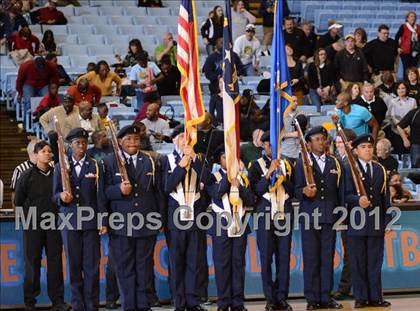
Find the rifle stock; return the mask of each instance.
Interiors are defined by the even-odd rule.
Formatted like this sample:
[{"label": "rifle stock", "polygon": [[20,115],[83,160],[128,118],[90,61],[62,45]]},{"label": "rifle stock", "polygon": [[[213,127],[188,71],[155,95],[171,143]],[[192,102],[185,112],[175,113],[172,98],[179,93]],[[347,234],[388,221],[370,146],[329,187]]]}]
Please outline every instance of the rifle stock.
[{"label": "rifle stock", "polygon": [[348,145],[348,141],[346,136],[339,122],[337,122],[336,125],[337,129],[337,133],[341,138],[344,144],[346,154],[350,168],[352,176],[358,196],[367,196],[367,193],[362,180],[362,175],[357,165],[354,157],[352,151]]},{"label": "rifle stock", "polygon": [[298,121],[295,117],[294,119],[294,123],[295,127],[298,132],[300,145],[301,147],[301,152],[305,177],[307,185],[314,184],[315,184],[315,181],[313,171],[313,165],[306,143],[302,130]]},{"label": "rifle stock", "polygon": [[65,191],[71,194],[72,196],[72,191],[71,187],[69,171],[70,171],[70,167],[65,149],[64,140],[60,125],[59,124],[58,119],[55,115],[54,118],[54,127],[58,137],[57,144],[58,142],[59,161],[61,177],[63,193]]},{"label": "rifle stock", "polygon": [[118,168],[122,181],[126,181],[129,182],[129,179],[127,171],[125,165],[125,159],[122,154],[122,152],[119,146],[116,134],[116,131],[114,123],[111,120],[108,125],[106,127],[107,131],[110,136],[113,149],[117,163]]}]

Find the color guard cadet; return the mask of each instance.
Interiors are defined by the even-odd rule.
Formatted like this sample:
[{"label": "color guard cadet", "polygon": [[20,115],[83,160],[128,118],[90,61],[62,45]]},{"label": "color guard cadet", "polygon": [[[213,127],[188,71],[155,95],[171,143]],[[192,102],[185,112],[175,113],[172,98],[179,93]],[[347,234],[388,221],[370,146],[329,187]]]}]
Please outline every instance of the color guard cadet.
[{"label": "color guard cadet", "polygon": [[[387,180],[387,176],[385,168],[377,162],[372,160],[374,151],[374,140],[371,134],[362,134],[351,143],[358,158],[355,162],[363,176],[362,180],[367,196],[361,196],[357,195],[356,189],[349,166],[346,166],[345,198],[348,205],[350,218],[348,232],[348,239],[350,255],[350,262],[353,285],[353,292],[355,300],[355,308],[372,307],[388,307],[392,304],[383,299],[382,293],[381,270],[383,262],[384,252],[384,235],[386,230],[386,224],[390,221],[391,215],[386,212],[390,206],[390,201]],[[360,209],[357,211],[352,209]]]},{"label": "color guard cadet", "polygon": [[[128,180],[122,181],[122,175],[118,166],[118,161],[115,154],[105,159],[105,196],[109,203],[111,213],[120,213],[124,220],[112,229],[110,221],[110,245],[115,259],[116,273],[122,299],[122,306],[124,311],[147,311],[151,310],[148,298],[148,284],[154,271],[152,262],[156,237],[160,229],[154,221],[159,220],[158,196],[159,190],[156,186],[156,180],[155,163],[151,157],[140,151],[140,131],[137,127],[130,125],[122,128],[117,136],[125,162],[124,166],[128,174]],[[145,224],[139,223],[142,217]],[[154,219],[149,218],[156,213]],[[131,221],[132,226],[128,226]]]},{"label": "color guard cadet", "polygon": [[[219,163],[221,167],[217,172],[213,173],[209,179],[207,190],[212,200],[212,214],[214,221],[212,226],[208,232],[212,235],[213,254],[217,291],[217,299],[218,311],[246,311],[244,304],[245,263],[245,254],[247,243],[247,236],[250,231],[249,227],[237,227],[238,222],[232,222],[235,216],[229,198],[229,192],[231,188],[231,184],[228,179],[226,171],[226,162],[224,145],[222,145],[215,150],[214,157],[215,163]],[[242,220],[245,213],[245,206],[253,206],[254,202],[254,196],[250,189],[247,177],[243,174],[239,174],[238,178],[233,181],[232,185],[239,190],[239,197],[241,200],[239,206],[238,215]],[[225,228],[229,223],[222,213],[230,216],[231,224],[229,228],[218,231],[216,218],[221,216],[221,222]]]},{"label": "color guard cadet", "polygon": [[[313,128],[306,133],[305,139],[311,151],[308,155],[312,163],[311,172],[315,183],[309,184],[305,175],[305,166],[302,158],[298,160],[295,173],[295,195],[300,204],[299,213],[299,219],[301,227],[302,253],[303,253],[304,294],[307,301],[307,310],[313,310],[321,308],[340,309],[344,307],[329,296],[333,286],[333,262],[336,239],[336,232],[333,228],[337,215],[333,213],[334,209],[339,206],[343,206],[344,186],[341,165],[337,159],[324,153],[328,135],[327,131],[322,125]],[[320,213],[316,222],[314,211]],[[308,216],[310,222],[306,221]]]},{"label": "color guard cadet", "polygon": [[40,282],[40,273],[42,254],[43,250],[45,250],[48,267],[47,272],[47,284],[48,296],[52,303],[52,311],[66,311],[70,309],[70,306],[64,303],[64,292],[62,258],[62,239],[59,231],[40,228],[40,217],[44,212],[52,213],[57,216],[58,213],[57,206],[51,201],[53,185],[53,168],[48,164],[51,162],[53,155],[50,145],[44,141],[40,141],[35,144],[31,144],[33,149],[28,151],[31,154],[35,154],[37,158],[37,163],[21,173],[16,185],[15,206],[23,209],[23,213],[27,217],[30,208],[35,206],[38,220],[36,224],[37,228],[32,229],[32,223],[27,230],[23,230],[23,249],[25,264],[25,270],[23,287],[24,291],[24,295],[25,311],[35,311],[36,298],[40,293],[41,289]]},{"label": "color guard cadet", "polygon": [[[286,310],[293,310],[287,301],[289,291],[290,271],[290,259],[293,224],[291,199],[293,198],[292,172],[292,168],[289,162],[285,159],[278,160],[272,159],[272,155],[270,141],[270,132],[266,131],[261,138],[263,145],[263,156],[252,162],[249,171],[249,178],[252,189],[257,196],[256,212],[265,214],[269,213],[270,224],[266,224],[267,217],[258,217],[257,242],[260,255],[261,267],[261,275],[264,295],[267,301],[265,310],[269,311]],[[278,184],[273,189],[270,184],[273,174],[277,175]],[[276,273],[275,281],[272,278],[272,268],[273,254],[275,259]],[[277,229],[273,226],[275,220],[282,228]],[[281,177],[282,182],[278,181]]]},{"label": "color guard cadet", "polygon": [[171,270],[170,283],[173,301],[175,306],[175,310],[199,311],[204,309],[200,305],[200,300],[198,288],[198,274],[200,254],[200,237],[201,233],[195,222],[196,216],[200,213],[205,211],[205,207],[200,199],[200,184],[205,182],[200,179],[206,176],[206,172],[201,173],[203,169],[206,170],[204,159],[199,155],[195,153],[192,147],[185,144],[184,130],[183,126],[178,126],[174,130],[171,136],[175,146],[173,153],[169,154],[163,166],[163,182],[165,194],[168,194],[168,226],[170,238],[169,257]]},{"label": "color guard cadet", "polygon": [[[71,303],[73,310],[82,311],[98,310],[99,296],[100,234],[106,233],[106,227],[97,227],[97,212],[105,212],[101,199],[103,174],[103,166],[93,159],[86,155],[88,143],[88,132],[82,128],[75,128],[68,133],[66,140],[70,144],[71,154],[68,158],[70,169],[70,182],[71,192],[63,189],[62,177],[59,163],[56,164],[54,175],[53,197],[56,204],[60,206],[60,211],[65,215],[72,215],[69,222],[73,228],[63,228],[62,233],[63,241],[69,267],[71,294]],[[89,211],[78,213],[78,208],[89,208]],[[88,214],[92,215],[91,219],[82,221],[82,217],[88,218]]]}]

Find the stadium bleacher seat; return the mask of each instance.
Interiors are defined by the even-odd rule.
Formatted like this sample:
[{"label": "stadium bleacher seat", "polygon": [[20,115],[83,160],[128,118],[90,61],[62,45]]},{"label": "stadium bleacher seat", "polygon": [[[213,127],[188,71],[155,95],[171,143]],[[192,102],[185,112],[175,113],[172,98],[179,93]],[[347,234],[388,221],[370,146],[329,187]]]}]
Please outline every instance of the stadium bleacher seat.
[{"label": "stadium bleacher seat", "polygon": [[112,46],[115,54],[119,54],[122,58],[127,54],[128,48],[128,44],[113,44]]},{"label": "stadium bleacher seat", "polygon": [[133,25],[133,21],[131,16],[109,16],[108,19],[108,24],[113,25]]},{"label": "stadium bleacher seat", "polygon": [[157,8],[149,7],[151,8],[147,8],[147,11],[148,15],[153,16],[159,16],[157,17],[164,16],[170,16],[172,15],[172,11],[171,8]]},{"label": "stadium bleacher seat", "polygon": [[72,24],[67,26],[69,35],[70,34],[91,34],[93,33],[93,29],[92,25],[74,24]]},{"label": "stadium bleacher seat", "polygon": [[113,3],[114,6],[129,7],[135,7],[137,5],[137,1],[133,0],[114,0]]},{"label": "stadium bleacher seat", "polygon": [[130,40],[130,36],[128,35],[123,35],[119,34],[117,35],[113,33],[107,33],[109,34],[105,35],[105,40],[107,44],[111,44],[112,45],[116,44],[120,44],[128,46],[128,44]]},{"label": "stadium bleacher seat", "polygon": [[75,14],[76,16],[91,15],[97,15],[99,14],[98,9],[97,7],[82,6],[80,7],[76,7],[74,8]]},{"label": "stadium bleacher seat", "polygon": [[[81,24],[83,24],[84,23],[83,16],[68,16],[67,19],[68,21],[68,25]],[[32,29],[32,26],[31,27]]]},{"label": "stadium bleacher seat", "polygon": [[76,55],[72,54],[70,57],[72,67],[76,67],[75,69],[80,71],[81,68],[83,73],[84,71],[85,73],[85,69],[88,63],[91,62],[96,62],[96,58],[91,56],[87,56],[86,54],[88,53],[86,53],[82,55]]},{"label": "stadium bleacher seat", "polygon": [[99,15],[108,16],[120,16],[124,15],[124,11],[122,7],[114,7],[111,6],[107,7],[101,7],[98,9]]},{"label": "stadium bleacher seat", "polygon": [[106,45],[86,45],[88,52],[90,56],[94,56],[104,54],[108,54],[113,55],[113,50],[112,46]]},{"label": "stadium bleacher seat", "polygon": [[60,47],[62,47],[62,51],[63,55],[73,56],[78,55],[82,55],[86,56],[87,55],[87,51],[86,46],[82,45],[64,44]]},{"label": "stadium bleacher seat", "polygon": [[124,10],[124,14],[128,16],[147,16],[147,9],[143,7],[125,7]]},{"label": "stadium bleacher seat", "polygon": [[107,16],[89,15],[85,15],[83,19],[85,25],[86,24],[96,25],[99,24],[108,24],[108,18]]},{"label": "stadium bleacher seat", "polygon": [[[157,19],[161,19],[153,16],[135,16],[134,18],[133,16],[133,21],[134,25],[154,25],[157,23]],[[167,18],[166,16],[165,19]]]},{"label": "stadium bleacher seat", "polygon": [[144,33],[144,26],[130,26],[126,25],[124,26],[122,25],[117,27],[118,34],[126,35],[130,35],[134,36],[139,37]]},{"label": "stadium bleacher seat", "polygon": [[84,34],[82,33],[78,35],[79,39],[79,43],[83,45],[92,44],[99,44],[97,45],[103,44],[105,43],[104,36],[102,35]]},{"label": "stadium bleacher seat", "polygon": [[70,6],[66,6],[68,7],[60,7],[59,9],[66,17],[66,18],[70,16],[73,16],[75,14],[74,7]]},{"label": "stadium bleacher seat", "polygon": [[69,56],[58,56],[57,59],[59,64],[63,66],[63,67],[67,69],[71,67],[70,58]]},{"label": "stadium bleacher seat", "polygon": [[166,16],[164,17],[157,17],[156,20],[159,25],[177,25],[178,21],[178,16]]},{"label": "stadium bleacher seat", "polygon": [[118,26],[110,25],[94,25],[93,28],[93,33],[96,34],[104,35],[111,34],[117,34],[118,28]]}]

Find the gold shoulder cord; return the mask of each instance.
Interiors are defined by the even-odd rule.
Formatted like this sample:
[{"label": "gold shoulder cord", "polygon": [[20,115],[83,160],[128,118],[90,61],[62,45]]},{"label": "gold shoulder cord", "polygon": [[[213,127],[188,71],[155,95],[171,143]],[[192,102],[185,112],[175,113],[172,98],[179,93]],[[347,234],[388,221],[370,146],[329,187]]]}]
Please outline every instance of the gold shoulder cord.
[{"label": "gold shoulder cord", "polygon": [[341,176],[342,170],[341,171],[341,166],[339,162],[336,157],[332,156],[331,157],[335,160],[338,177],[337,180],[337,187],[339,187],[339,184]]},{"label": "gold shoulder cord", "polygon": [[284,163],[285,163],[286,173],[287,175],[291,176],[292,167],[291,166],[288,160],[287,159],[283,159]]},{"label": "gold shoulder cord", "polygon": [[96,180],[97,192],[99,189],[99,168],[98,163],[95,159],[91,158],[94,162],[95,163],[96,175]]},{"label": "gold shoulder cord", "polygon": [[152,167],[152,173],[153,179],[153,183],[155,183],[155,163],[153,159],[150,155],[147,155],[150,160]]},{"label": "gold shoulder cord", "polygon": [[383,184],[381,191],[382,194],[386,189],[387,179],[387,175],[386,170],[383,165],[376,161],[371,161],[379,165],[382,169],[384,178],[383,177],[384,181]]}]

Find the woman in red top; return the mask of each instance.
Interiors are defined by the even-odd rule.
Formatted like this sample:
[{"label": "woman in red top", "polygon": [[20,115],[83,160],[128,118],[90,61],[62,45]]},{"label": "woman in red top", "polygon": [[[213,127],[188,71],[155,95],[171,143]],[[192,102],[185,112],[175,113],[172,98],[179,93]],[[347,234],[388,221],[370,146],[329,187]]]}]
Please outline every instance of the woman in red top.
[{"label": "woman in red top", "polygon": [[9,43],[10,49],[11,51],[16,50],[27,49],[31,55],[33,55],[38,54],[40,45],[40,41],[39,40],[36,36],[32,35],[30,28],[26,26],[21,28],[22,29],[18,32],[13,34],[9,39]]},{"label": "woman in red top", "polygon": [[[403,65],[405,73],[407,68],[412,66],[417,67],[419,56],[420,42],[419,44],[420,36],[420,25],[416,24],[416,13],[413,11],[409,11],[406,16],[406,22],[402,25],[400,27],[396,35],[396,41],[399,42],[400,48],[400,55]],[[413,49],[413,47],[417,47],[417,49]]]}]

